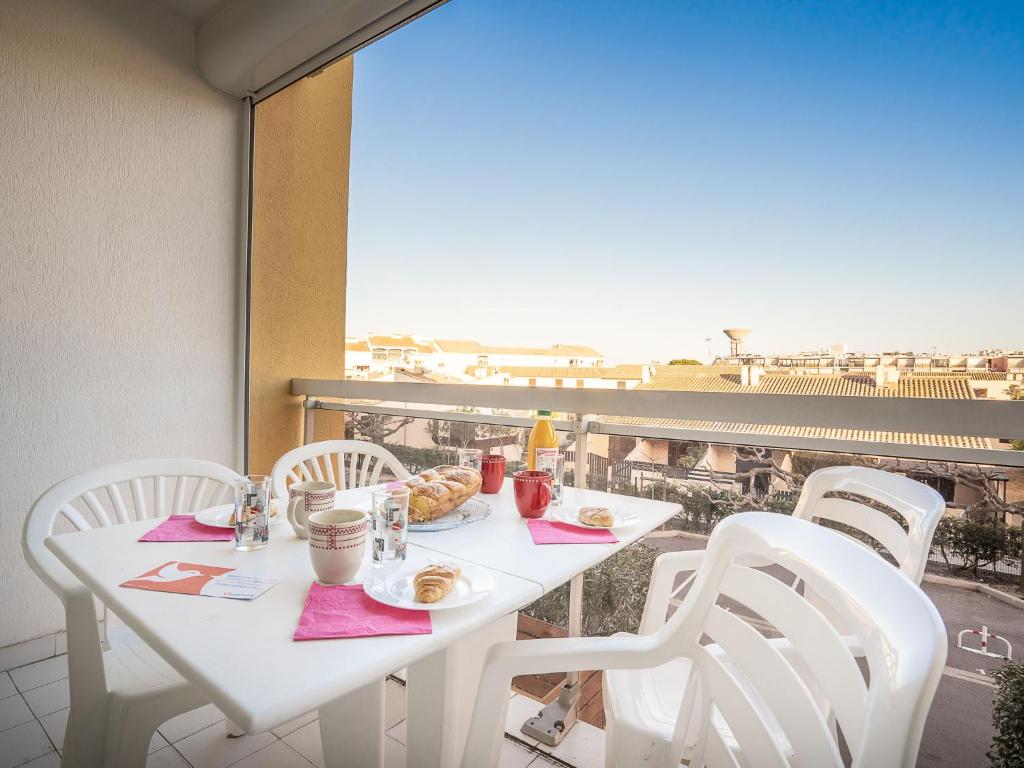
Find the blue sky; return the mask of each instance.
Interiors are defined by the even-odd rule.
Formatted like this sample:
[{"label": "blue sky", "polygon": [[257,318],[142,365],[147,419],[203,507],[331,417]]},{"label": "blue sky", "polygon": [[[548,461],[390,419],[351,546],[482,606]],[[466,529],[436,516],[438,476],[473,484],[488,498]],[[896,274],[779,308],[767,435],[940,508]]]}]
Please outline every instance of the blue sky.
[{"label": "blue sky", "polygon": [[750,326],[749,349],[768,353],[816,349],[838,342],[857,350],[967,351],[988,346],[1024,347],[1024,3],[975,1],[915,3],[454,0],[356,55],[350,192],[347,333],[410,332],[439,337],[470,337],[493,343],[589,343],[620,362],[706,355],[709,335],[718,354],[727,350],[723,327]]}]

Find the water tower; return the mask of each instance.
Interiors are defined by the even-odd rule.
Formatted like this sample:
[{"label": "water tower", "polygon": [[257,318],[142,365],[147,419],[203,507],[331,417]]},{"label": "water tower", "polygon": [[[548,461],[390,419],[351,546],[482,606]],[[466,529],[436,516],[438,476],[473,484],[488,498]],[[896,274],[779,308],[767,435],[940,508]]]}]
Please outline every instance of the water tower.
[{"label": "water tower", "polygon": [[750,329],[730,328],[732,329],[724,329],[723,332],[730,340],[730,357],[737,357],[741,354],[742,348],[742,340],[750,333]]}]

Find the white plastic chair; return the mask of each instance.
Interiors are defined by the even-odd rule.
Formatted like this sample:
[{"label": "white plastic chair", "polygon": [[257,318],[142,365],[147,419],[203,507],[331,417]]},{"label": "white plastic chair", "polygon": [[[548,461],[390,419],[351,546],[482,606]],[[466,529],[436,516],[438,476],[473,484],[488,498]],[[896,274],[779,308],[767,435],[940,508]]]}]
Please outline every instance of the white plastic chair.
[{"label": "white plastic chair", "polygon": [[340,490],[377,484],[385,467],[399,480],[409,479],[411,475],[394,455],[381,446],[363,440],[329,440],[304,445],[289,451],[279,458],[272,470],[272,492],[275,498],[287,498],[289,484],[305,481],[327,481],[332,483]]},{"label": "white plastic chair", "polygon": [[[828,520],[841,523],[869,536],[887,549],[901,573],[916,584],[920,583],[927,561],[931,540],[946,507],[942,497],[930,487],[908,478],[872,468],[838,466],[817,470],[805,482],[792,517],[810,521]],[[608,671],[604,676],[603,693],[607,732],[606,762],[609,767],[622,763],[619,753],[629,754],[656,742],[664,742],[669,736],[665,725],[673,722],[687,684],[687,666],[672,662],[664,668]],[[664,624],[671,600],[690,584],[692,577],[675,586],[679,573],[698,570],[705,555],[704,549],[663,554],[655,563],[639,633],[646,634],[656,631]],[[900,515],[906,523],[907,530],[881,510],[847,498],[824,498],[828,492],[842,492],[859,496],[882,504]],[[840,630],[843,624],[827,605],[818,607]],[[748,567],[764,564],[748,557],[743,561]],[[812,602],[818,603],[818,597],[804,586]],[[881,562],[889,564],[872,550],[864,549]]]},{"label": "white plastic chair", "polygon": [[[944,666],[947,644],[944,626],[934,607],[922,590],[868,550],[821,527],[783,515],[753,512],[729,517],[716,527],[694,584],[675,614],[653,634],[524,641],[498,644],[491,649],[484,667],[462,765],[468,768],[496,765],[512,676],[570,670],[654,668],[674,661],[687,670],[686,695],[665,725],[668,738],[628,755],[620,751],[623,766],[646,765],[678,768],[685,746],[692,745],[689,766],[842,767],[839,745],[805,680],[812,678],[835,712],[855,768],[914,767],[924,723]],[[796,574],[841,615],[853,635],[846,638],[797,591],[770,574],[741,564],[744,556],[754,556]],[[769,640],[719,601],[735,601],[773,626],[783,638]],[[849,646],[857,644],[867,668],[866,678]],[[716,723],[726,724],[733,739],[726,741]]]},{"label": "white plastic chair", "polygon": [[44,545],[45,538],[65,528],[83,530],[172,514],[187,514],[203,508],[231,501],[238,473],[217,463],[190,459],[149,459],[101,467],[61,481],[44,493],[31,508],[24,523],[22,541],[24,554],[33,571],[61,598],[66,610],[70,695],[70,715],[63,748],[63,766],[121,766],[128,768],[145,765],[149,743],[156,728],[167,719],[208,703],[209,699],[196,687],[184,680],[137,636],[126,627],[109,628],[105,619],[102,638],[93,596]]}]

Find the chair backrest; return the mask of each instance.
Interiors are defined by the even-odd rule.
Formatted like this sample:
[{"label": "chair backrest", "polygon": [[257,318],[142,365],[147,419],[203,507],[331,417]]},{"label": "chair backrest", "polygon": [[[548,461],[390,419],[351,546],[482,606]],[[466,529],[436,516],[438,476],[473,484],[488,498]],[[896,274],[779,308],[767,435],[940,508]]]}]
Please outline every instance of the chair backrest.
[{"label": "chair backrest", "polygon": [[26,560],[39,577],[65,601],[68,592],[81,584],[44,545],[44,540],[58,530],[61,520],[78,530],[109,526],[137,520],[175,514],[188,514],[207,507],[232,501],[234,484],[239,475],[232,469],[210,461],[191,459],[145,459],[97,468],[66,479],[53,486],[37,500],[27,515],[23,528],[22,543]]},{"label": "chair backrest", "polygon": [[329,440],[304,445],[287,452],[276,462],[272,470],[272,493],[277,498],[287,498],[289,484],[304,481],[327,481],[332,483],[340,490],[377,484],[385,467],[398,480],[410,479],[411,475],[394,455],[381,446],[363,440]]},{"label": "chair backrest", "polygon": [[[806,521],[769,513],[752,512],[727,518],[715,528],[694,585],[676,612],[657,633],[636,640],[640,643],[654,641],[650,654],[656,664],[681,655],[694,660],[694,679],[687,689],[673,741],[677,765],[685,744],[697,744],[690,766],[843,766],[840,750],[812,689],[824,692],[857,768],[914,765],[927,713],[945,662],[947,643],[943,622],[925,593],[868,549]],[[802,595],[776,576],[741,564],[746,556],[756,556],[796,574],[840,615],[852,636],[844,636]],[[749,614],[770,625],[782,638],[769,639],[737,614]],[[737,743],[727,744],[720,729],[708,725],[724,719]],[[865,675],[851,646],[867,665]],[[744,758],[734,755],[737,745]]]},{"label": "chair backrest", "polygon": [[[828,520],[848,526],[868,536],[887,550],[895,560],[900,571],[915,583],[920,583],[926,566],[932,538],[945,510],[945,501],[934,489],[904,476],[869,467],[835,466],[814,471],[806,480],[794,512],[793,517],[810,521]],[[839,493],[869,500],[890,510],[902,517],[902,524],[884,511],[854,498],[825,496],[830,493]]]}]

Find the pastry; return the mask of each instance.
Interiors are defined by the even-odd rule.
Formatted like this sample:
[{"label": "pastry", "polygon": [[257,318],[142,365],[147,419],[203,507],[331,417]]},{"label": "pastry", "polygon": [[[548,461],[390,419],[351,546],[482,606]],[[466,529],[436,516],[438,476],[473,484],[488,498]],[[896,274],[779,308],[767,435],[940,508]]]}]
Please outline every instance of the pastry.
[{"label": "pastry", "polygon": [[458,566],[453,564],[433,564],[418,572],[414,578],[413,583],[415,594],[415,601],[422,603],[434,603],[441,600],[452,591],[457,580],[460,576],[461,572]]},{"label": "pastry", "polygon": [[586,525],[595,527],[612,528],[615,524],[615,518],[612,512],[606,508],[602,507],[583,507],[579,509],[578,517],[579,521]]},{"label": "pastry", "polygon": [[447,514],[462,504],[479,491],[482,481],[481,473],[474,468],[445,465],[421,472],[404,483],[410,488],[409,515],[411,522],[423,522],[430,521]]}]

